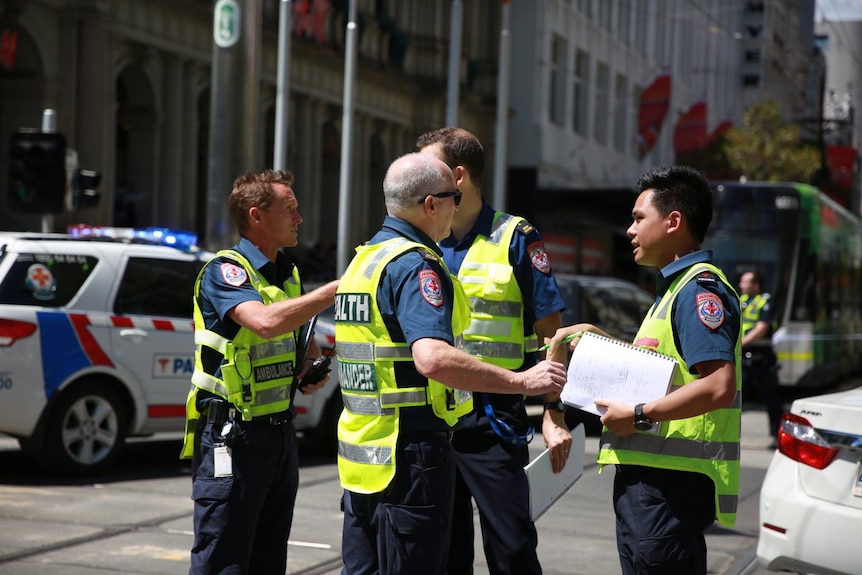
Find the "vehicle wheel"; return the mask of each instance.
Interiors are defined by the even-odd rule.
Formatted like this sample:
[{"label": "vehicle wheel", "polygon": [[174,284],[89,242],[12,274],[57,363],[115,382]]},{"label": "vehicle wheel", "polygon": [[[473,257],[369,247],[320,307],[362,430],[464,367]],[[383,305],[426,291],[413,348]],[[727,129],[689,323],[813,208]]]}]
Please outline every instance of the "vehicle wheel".
[{"label": "vehicle wheel", "polygon": [[52,412],[45,440],[45,448],[40,458],[43,464],[52,471],[69,475],[87,475],[103,471],[113,464],[123,447],[129,423],[125,407],[118,393],[104,384],[85,380],[62,394]]}]

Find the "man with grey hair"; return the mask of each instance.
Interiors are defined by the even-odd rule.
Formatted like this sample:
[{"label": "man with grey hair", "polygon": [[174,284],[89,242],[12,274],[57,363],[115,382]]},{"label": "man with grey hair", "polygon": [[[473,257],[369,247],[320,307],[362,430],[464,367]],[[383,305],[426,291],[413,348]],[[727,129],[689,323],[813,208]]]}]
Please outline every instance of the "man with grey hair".
[{"label": "man with grey hair", "polygon": [[381,228],[368,243],[361,246],[340,281],[335,310],[337,348],[344,410],[338,424],[338,470],[342,487],[344,518],[342,548],[345,575],[422,573],[445,574],[450,531],[455,471],[451,451],[451,430],[460,417],[473,410],[470,390],[535,395],[559,391],[567,378],[561,363],[545,361],[526,371],[517,373],[480,361],[453,347],[469,321],[469,308],[459,284],[449,274],[436,243],[448,235],[461,196],[448,165],[428,154],[412,153],[395,160],[387,171],[383,186],[388,215]]}]

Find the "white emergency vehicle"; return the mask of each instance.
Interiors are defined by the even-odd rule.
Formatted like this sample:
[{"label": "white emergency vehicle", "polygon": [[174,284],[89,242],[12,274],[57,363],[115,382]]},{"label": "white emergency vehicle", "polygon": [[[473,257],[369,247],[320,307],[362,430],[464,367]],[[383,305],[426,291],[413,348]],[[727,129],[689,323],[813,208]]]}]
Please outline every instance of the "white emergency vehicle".
[{"label": "white emergency vehicle", "polygon": [[[195,235],[154,228],[143,230],[79,227],[66,234],[0,232],[0,432],[18,438],[20,446],[51,470],[67,474],[89,474],[103,471],[116,461],[128,436],[147,436],[157,432],[180,432],[184,429],[185,403],[194,366],[192,292],[199,269],[213,254],[195,249]],[[297,429],[332,422],[323,413],[329,399],[340,400],[334,377],[324,390],[307,397],[297,393]],[[316,335],[322,347],[328,344],[326,333]]]}]

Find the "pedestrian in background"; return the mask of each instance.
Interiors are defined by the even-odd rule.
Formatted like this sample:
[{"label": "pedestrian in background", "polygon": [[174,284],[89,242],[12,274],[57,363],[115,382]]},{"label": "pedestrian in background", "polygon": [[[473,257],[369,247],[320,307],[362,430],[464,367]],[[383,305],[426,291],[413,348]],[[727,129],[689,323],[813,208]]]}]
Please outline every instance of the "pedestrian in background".
[{"label": "pedestrian in background", "polygon": [[[536,364],[538,343],[553,336],[561,326],[561,312],[565,307],[539,232],[524,219],[494,210],[481,196],[486,154],[476,136],[461,128],[442,128],[419,136],[416,145],[421,152],[433,155],[452,168],[457,189],[463,193],[460,205],[453,218],[451,233],[439,243],[449,270],[458,277],[470,301],[472,322],[464,335],[464,351],[482,361],[513,370],[524,370]],[[458,421],[452,443],[457,470],[451,542],[447,570],[450,575],[472,574],[474,558],[473,499],[478,507],[485,557],[491,575],[537,575],[542,572],[537,553],[537,533],[529,510],[529,487],[524,469],[530,458],[528,445],[533,433],[522,394],[474,393],[474,410]],[[558,392],[545,397],[542,431],[555,471],[563,470],[572,440]]]},{"label": "pedestrian in background", "polygon": [[436,243],[449,235],[452,219],[461,198],[451,168],[430,154],[412,153],[395,160],[388,169],[383,184],[387,215],[381,228],[368,243],[358,247],[337,291],[335,313],[337,350],[344,407],[338,426],[338,466],[343,495],[344,522],[342,548],[345,575],[445,574],[449,544],[455,472],[450,441],[457,420],[472,410],[472,396],[463,390],[534,395],[559,392],[567,377],[560,363],[544,361],[524,372],[514,372],[477,360],[452,346],[469,321],[469,307],[459,285],[450,275]]},{"label": "pedestrian in background", "polygon": [[[292,185],[294,176],[286,171],[267,170],[238,177],[228,200],[229,213],[241,238],[232,249],[221,251],[202,269],[195,286],[194,307],[196,362],[187,404],[187,424],[182,457],[192,457],[192,498],[194,502],[194,541],[191,553],[190,575],[285,575],[288,542],[298,484],[298,458],[291,387],[320,352],[312,338],[303,366],[296,365],[298,331],[313,316],[333,304],[337,280],[304,295],[298,270],[280,248],[296,246],[301,218]],[[328,377],[302,391],[309,394],[324,386]]]},{"label": "pedestrian in background", "polygon": [[[679,372],[672,391],[658,400],[633,406],[620,401],[596,400],[604,427],[597,457],[600,466],[616,465],[613,494],[619,553],[623,575],[706,575],[707,553],[704,532],[716,519],[727,527],[735,524],[738,496],[740,444],[741,329],[739,301],[731,283],[712,261],[712,251],[700,249],[712,217],[712,194],[707,180],[693,168],[679,166],[649,170],[637,183],[638,196],[632,212],[633,223],[628,229],[636,264],[656,267],[656,300],[640,327],[633,344],[668,355],[677,360]],[[560,329],[549,345],[562,356],[561,338],[586,329],[603,333],[589,323]]]},{"label": "pedestrian in background", "polygon": [[742,367],[743,391],[754,390],[764,403],[767,411],[771,441],[769,447],[774,450],[777,446],[778,431],[783,413],[783,406],[780,394],[777,373],[779,368],[771,339],[773,327],[773,311],[770,293],[763,293],[763,276],[758,270],[748,270],[741,275],[739,283],[743,338],[742,343]]}]

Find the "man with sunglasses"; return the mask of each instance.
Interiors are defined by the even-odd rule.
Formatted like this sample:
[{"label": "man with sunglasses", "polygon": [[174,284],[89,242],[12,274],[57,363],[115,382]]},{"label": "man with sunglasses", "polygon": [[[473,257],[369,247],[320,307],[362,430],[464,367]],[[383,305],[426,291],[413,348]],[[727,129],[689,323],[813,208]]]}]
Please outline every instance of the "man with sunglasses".
[{"label": "man with sunglasses", "polygon": [[[538,230],[522,218],[495,211],[482,197],[481,188],[484,169],[484,150],[476,136],[461,128],[443,128],[419,136],[416,148],[441,160],[452,169],[458,189],[464,193],[462,205],[454,215],[451,234],[440,243],[445,263],[461,282],[470,300],[472,323],[464,335],[465,351],[479,360],[511,370],[523,370],[535,365],[538,345],[554,335],[561,324],[561,311],[565,308]],[[453,439],[457,477],[448,573],[460,575],[473,573],[474,545],[472,497],[478,507],[486,559],[491,575],[531,575],[542,573],[536,552],[537,533],[530,514],[528,482],[523,468],[529,461],[528,443],[534,433],[527,417],[523,394],[475,393],[473,411],[458,422]],[[541,432],[550,451],[553,469],[558,472],[564,468],[572,441],[558,393],[546,396]]]},{"label": "man with sunglasses", "polygon": [[345,575],[445,574],[455,476],[450,440],[452,426],[472,409],[471,391],[538,395],[561,391],[566,375],[561,363],[544,361],[521,373],[481,362],[453,346],[469,321],[469,308],[460,286],[450,275],[436,243],[450,234],[452,219],[462,198],[449,166],[430,155],[413,153],[394,160],[382,182],[387,212],[382,228],[366,244],[362,244],[342,277],[336,294],[335,315],[339,378],[344,406],[338,425],[338,466],[344,515],[342,549]]}]

